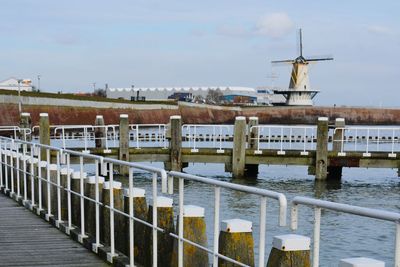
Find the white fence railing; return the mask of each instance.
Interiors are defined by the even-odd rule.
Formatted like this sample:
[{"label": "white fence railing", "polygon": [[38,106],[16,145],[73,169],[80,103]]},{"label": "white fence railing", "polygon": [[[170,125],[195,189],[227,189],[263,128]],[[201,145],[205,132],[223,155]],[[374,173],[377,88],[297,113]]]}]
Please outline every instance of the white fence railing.
[{"label": "white fence railing", "polygon": [[136,148],[139,149],[142,147],[142,142],[152,142],[153,146],[157,145],[164,148],[167,148],[167,137],[166,139],[167,131],[167,125],[165,124],[129,124],[130,130],[130,139],[133,139]]},{"label": "white fence railing", "polygon": [[233,138],[233,125],[223,125],[201,124],[186,124],[182,126],[182,136],[188,140],[188,147],[191,148],[191,152],[198,152],[198,147],[206,147],[217,148],[217,153],[224,153],[224,148],[226,148],[230,142],[231,143],[233,142],[228,139]]},{"label": "white fence railing", "polygon": [[22,140],[26,141],[28,136],[30,136],[32,132],[31,129],[27,128],[22,128],[18,126],[0,126],[0,132],[10,132],[13,134],[13,138],[16,139],[18,139],[20,134],[21,136],[22,134]]},{"label": "white fence railing", "polygon": [[341,138],[332,141],[340,143],[340,149],[339,156],[345,156],[346,152],[355,151],[362,151],[364,157],[370,157],[372,152],[388,152],[388,157],[396,158],[396,153],[400,153],[400,127],[359,127],[347,126],[349,127],[337,128],[333,132],[341,131]]}]

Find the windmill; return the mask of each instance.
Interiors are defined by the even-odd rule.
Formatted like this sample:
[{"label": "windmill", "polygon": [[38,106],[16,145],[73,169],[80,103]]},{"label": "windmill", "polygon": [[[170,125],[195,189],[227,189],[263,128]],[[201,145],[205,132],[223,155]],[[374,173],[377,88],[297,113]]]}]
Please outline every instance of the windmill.
[{"label": "windmill", "polygon": [[313,105],[313,99],[319,91],[317,90],[311,90],[310,85],[308,74],[308,66],[310,62],[315,63],[313,62],[332,60],[334,59],[331,57],[311,57],[307,58],[303,57],[302,32],[299,28],[299,56],[293,60],[280,60],[270,62],[273,64],[293,64],[292,69],[290,81],[288,90],[274,90],[274,94],[282,94],[286,99],[286,105],[297,105],[308,106]]}]

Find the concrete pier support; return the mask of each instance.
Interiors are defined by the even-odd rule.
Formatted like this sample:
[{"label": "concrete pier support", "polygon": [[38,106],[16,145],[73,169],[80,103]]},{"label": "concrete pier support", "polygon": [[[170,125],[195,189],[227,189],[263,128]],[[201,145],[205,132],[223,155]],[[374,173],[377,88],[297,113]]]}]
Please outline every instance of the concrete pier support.
[{"label": "concrete pier support", "polygon": [[[258,137],[258,132],[259,132],[258,128],[252,127],[254,126],[258,126],[259,122],[258,117],[250,117],[249,120],[248,125],[248,129],[247,134],[248,132],[247,140],[248,144],[248,148],[253,150],[257,150],[257,142],[256,138]],[[259,165],[257,164],[246,164],[245,167],[245,173],[247,177],[252,177],[256,178],[258,174]]]},{"label": "concrete pier support", "polygon": [[[332,151],[336,153],[334,154],[337,156],[344,156],[345,154],[341,152],[342,150],[342,145],[344,145],[344,143],[342,139],[344,139],[344,135],[345,119],[343,118],[336,118],[335,123],[335,130],[333,136],[333,140]],[[339,166],[328,166],[328,179],[340,179],[342,176],[342,171],[343,167]]]},{"label": "concrete pier support", "polygon": [[31,116],[30,113],[23,112],[20,116],[20,126],[21,130],[19,138],[22,140],[27,141],[31,141],[31,135],[28,134],[27,129],[31,129],[31,124],[32,124],[31,120]]},{"label": "concrete pier support", "polygon": [[[168,234],[174,231],[174,222],[173,209],[172,205],[174,199],[161,196],[157,198],[157,225],[166,231],[163,233],[157,233],[157,256],[158,266],[169,267],[171,266],[171,260],[173,248],[173,238]],[[146,227],[145,238],[146,258],[144,266],[149,267],[153,266],[153,237],[152,228]],[[151,224],[153,220],[153,207],[150,203],[147,220]]]},{"label": "concrete pier support", "polygon": [[171,163],[170,169],[173,171],[181,171],[182,169],[182,158],[181,154],[182,154],[181,150],[182,146],[182,121],[181,116],[175,115],[177,116],[171,116],[170,119],[171,134],[170,147],[170,165]]},{"label": "concrete pier support", "polygon": [[303,236],[291,234],[286,235],[276,236],[273,239],[273,246],[270,253],[267,265],[267,267],[295,267],[299,266],[306,267],[311,267],[310,256],[310,238]]},{"label": "concrete pier support", "polygon": [[246,139],[246,118],[241,116],[240,117],[236,117],[234,127],[233,145],[232,162],[232,173],[234,178],[243,178],[245,175],[245,161]]},{"label": "concrete pier support", "polygon": [[[39,126],[40,126],[39,133],[39,138],[40,144],[50,145],[50,126],[49,117],[47,113],[40,113]],[[46,159],[46,149],[41,149],[41,159],[44,160]]]},{"label": "concrete pier support", "polygon": [[[204,208],[198,206],[190,205],[184,205],[183,223],[184,227],[183,237],[202,246],[207,247],[206,224],[204,216]],[[183,248],[183,266],[191,266],[195,267],[208,266],[209,262],[209,258],[207,252],[187,243],[184,243]],[[172,256],[171,267],[178,267],[178,240],[174,238],[174,250]],[[179,218],[178,216],[176,227],[176,234],[178,234],[179,224]]]},{"label": "concrete pier support", "polygon": [[[254,242],[252,234],[252,222],[240,219],[233,219],[227,220],[221,222],[221,229],[219,239],[219,253],[233,259],[250,266],[255,266],[254,257]],[[229,262],[222,259],[219,259],[218,267],[233,267],[238,265]]]},{"label": "concrete pier support", "polygon": [[105,149],[105,138],[107,138],[106,133],[106,131],[104,127],[101,126],[104,126],[105,124],[104,119],[102,115],[97,115],[96,118],[95,122],[95,126],[100,126],[100,127],[96,127],[94,131],[95,139],[95,147]]},{"label": "concrete pier support", "polygon": [[[119,136],[119,159],[125,161],[129,161],[129,122],[128,115],[126,114],[122,114],[120,115]],[[128,175],[129,169],[127,166],[120,166],[119,169],[121,175]]]},{"label": "concrete pier support", "polygon": [[319,119],[318,117],[317,128],[317,136],[316,155],[316,159],[315,178],[318,180],[324,180],[327,178],[328,154],[328,118],[326,117],[320,117]]},{"label": "concrete pier support", "polygon": [[[145,261],[145,233],[147,226],[139,222],[134,221],[134,254],[135,262],[144,265]],[[140,188],[133,188],[133,213],[135,217],[145,221],[147,220],[147,214],[148,210],[146,202],[145,194],[145,190]],[[129,230],[130,232],[129,223],[129,218],[124,217],[124,234],[125,232],[124,248],[123,253],[128,256],[130,255],[130,241]],[[124,189],[124,212],[129,214],[129,189]]]}]

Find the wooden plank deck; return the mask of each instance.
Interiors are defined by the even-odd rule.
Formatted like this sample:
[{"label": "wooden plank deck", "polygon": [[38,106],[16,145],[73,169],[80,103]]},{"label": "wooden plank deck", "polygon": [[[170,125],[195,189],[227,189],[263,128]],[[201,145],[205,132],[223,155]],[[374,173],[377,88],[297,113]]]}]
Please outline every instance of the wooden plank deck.
[{"label": "wooden plank deck", "polygon": [[96,255],[74,241],[54,227],[8,197],[0,192],[0,266],[109,266]]}]

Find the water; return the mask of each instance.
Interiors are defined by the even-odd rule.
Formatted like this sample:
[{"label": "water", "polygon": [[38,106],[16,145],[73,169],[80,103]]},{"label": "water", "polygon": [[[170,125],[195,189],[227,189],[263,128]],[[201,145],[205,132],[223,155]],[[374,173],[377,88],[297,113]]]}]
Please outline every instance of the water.
[{"label": "water", "polygon": [[[229,181],[284,193],[290,202],[294,196],[307,196],[331,201],[399,212],[400,208],[400,180],[397,176],[397,170],[387,169],[378,169],[344,168],[342,182],[315,183],[313,176],[307,175],[307,167],[260,166],[260,173],[258,179],[250,181],[244,180],[231,180],[231,173],[225,173],[223,164],[192,164],[184,170],[189,173],[225,181]],[[320,266],[336,266],[341,258],[364,256],[386,261],[387,267],[393,265],[395,227],[393,223],[366,218],[342,214],[335,212],[322,210],[320,254]],[[259,198],[257,197],[234,191],[221,189],[221,220],[235,218],[247,219],[253,222],[253,233],[255,241],[255,256],[258,257],[259,205]],[[196,182],[185,182],[185,204],[192,204],[204,207],[207,225],[208,245],[212,249],[213,239],[213,213],[214,187]],[[268,199],[267,216],[266,261],[270,250],[273,236],[281,234],[291,233],[289,227],[278,227],[278,206],[276,201]],[[313,209],[300,205],[299,216],[299,227],[296,233],[312,237],[313,225]],[[145,173],[135,173],[134,186],[146,188],[148,203],[151,196],[151,182],[150,175]],[[175,183],[174,202],[176,206],[178,202],[177,183]],[[152,165],[162,167],[161,163]],[[288,224],[290,219],[290,212],[288,212]],[[175,205],[175,215],[177,210]]]}]

